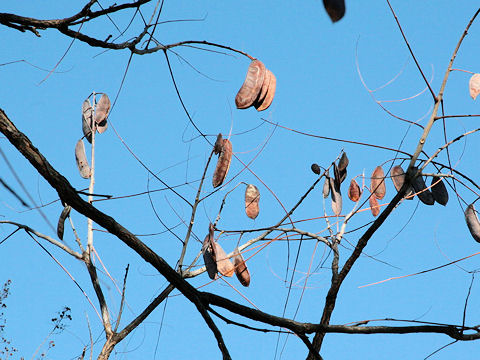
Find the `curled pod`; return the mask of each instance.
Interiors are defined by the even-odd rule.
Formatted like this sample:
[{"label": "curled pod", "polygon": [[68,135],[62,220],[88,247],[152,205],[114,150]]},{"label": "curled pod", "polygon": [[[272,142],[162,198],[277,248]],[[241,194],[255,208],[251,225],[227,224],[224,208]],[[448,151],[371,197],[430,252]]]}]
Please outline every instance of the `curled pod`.
[{"label": "curled pod", "polygon": [[221,133],[220,132],[217,136],[216,142],[215,142],[213,150],[215,154],[219,155],[223,147],[223,138]]},{"label": "curled pod", "polygon": [[266,68],[265,73],[264,80],[257,98],[255,100],[253,106],[258,109],[258,108],[263,102],[267,94],[270,83],[271,78],[273,74],[270,70]]},{"label": "curled pod", "polygon": [[85,151],[85,147],[82,139],[80,139],[77,143],[75,147],[75,155],[77,166],[79,170],[81,176],[86,179],[90,178],[91,172],[91,171],[86,155]]},{"label": "curled pod", "polygon": [[340,190],[339,186],[338,188],[336,187],[334,179],[330,178],[329,177],[331,200],[331,204],[332,210],[336,216],[340,215],[342,210],[342,199]]},{"label": "curled pod", "polygon": [[260,193],[258,189],[255,185],[250,184],[246,186],[245,197],[245,207],[246,213],[249,218],[254,219],[258,216],[259,212],[259,205]]},{"label": "curled pod", "polygon": [[320,175],[320,170],[321,172],[319,165],[315,163],[314,162],[311,166],[311,169],[314,174],[319,175]]},{"label": "curled pod", "polygon": [[232,143],[227,139],[222,139],[223,144],[216,166],[213,176],[212,182],[214,189],[222,184],[228,172],[230,166],[232,155]]},{"label": "curled pod", "polygon": [[86,99],[82,104],[82,131],[89,143],[91,143],[92,136],[93,120],[93,109],[88,99]]},{"label": "curled pod", "polygon": [[[426,185],[422,176],[421,174],[414,179],[412,185],[420,200],[420,201],[426,205],[434,205],[435,201],[435,200],[430,190],[427,189]],[[414,175],[417,171],[418,173],[418,168],[414,167],[413,169],[414,171]]]},{"label": "curled pod", "polygon": [[97,125],[97,129],[99,133],[102,133],[106,131],[107,127],[107,119],[110,109],[111,104],[109,99],[107,95],[106,94],[102,94],[101,98],[97,104],[95,112],[95,121]]},{"label": "curled pod", "polygon": [[371,210],[373,216],[376,217],[380,212],[380,206],[377,199],[374,194],[372,194],[369,199],[369,203]]},{"label": "curled pod", "polygon": [[[269,70],[267,68],[266,73],[267,74],[268,72],[269,76],[269,80],[266,93],[264,97],[260,100],[260,99],[254,103],[254,105],[257,110],[257,111],[261,111],[265,110],[270,106],[273,101],[275,95],[276,87],[276,78],[274,74]],[[262,85],[262,89],[261,94],[263,91],[263,87]]]},{"label": "curled pod", "polygon": [[470,95],[474,101],[476,98],[480,93],[480,74],[476,73],[470,78],[469,83],[469,89]]},{"label": "curled pod", "polygon": [[233,253],[234,255],[233,261],[234,260],[235,273],[238,279],[243,286],[248,287],[250,283],[251,277],[248,269],[242,255],[241,254],[238,249],[236,247]]},{"label": "curled pod", "polygon": [[330,180],[328,170],[327,171],[325,175],[325,180],[324,182],[322,194],[323,194],[323,198],[327,198],[329,196],[330,192]]},{"label": "curled pod", "polygon": [[266,69],[263,63],[259,60],[255,60],[250,63],[245,80],[243,84],[237,94],[235,100],[236,105],[238,109],[244,109],[252,106],[254,102],[257,98],[261,90],[264,81]]},{"label": "curled pod", "polygon": [[373,172],[371,178],[371,184],[370,189],[373,195],[378,199],[383,199],[386,193],[385,178],[384,172],[382,167],[381,166],[377,166]]},{"label": "curled pod", "polygon": [[479,242],[480,244],[480,223],[478,218],[473,204],[470,204],[465,211],[465,217],[467,225],[471,234],[475,241]]},{"label": "curled pod", "polygon": [[324,7],[332,22],[336,22],[343,18],[346,9],[345,8],[345,4],[344,0],[323,0]]},{"label": "curled pod", "polygon": [[361,196],[361,191],[360,187],[354,178],[353,180],[352,178],[348,191],[348,196],[350,200],[354,202],[358,202]]},{"label": "curled pod", "polygon": [[434,177],[432,177],[431,184],[431,191],[434,198],[436,202],[444,206],[448,203],[449,197],[445,184],[442,178]]},{"label": "curled pod", "polygon": [[205,265],[209,278],[213,280],[216,278],[217,271],[217,265],[215,257],[215,254],[213,246],[213,237],[209,234],[205,237],[202,248],[203,257]]},{"label": "curled pod", "polygon": [[347,152],[343,152],[343,153],[338,163],[338,168],[340,172],[346,169],[349,163],[349,160],[346,153]]},{"label": "curled pod", "polygon": [[59,239],[63,240],[64,232],[64,224],[66,219],[70,213],[71,209],[71,206],[67,205],[66,204],[64,208],[62,211],[58,221],[57,228],[57,235],[59,238]]},{"label": "curled pod", "polygon": [[235,271],[234,265],[232,263],[223,249],[218,242],[214,241],[213,242],[214,251],[215,255],[215,259],[217,267],[218,272],[222,274],[223,276],[232,277]]}]

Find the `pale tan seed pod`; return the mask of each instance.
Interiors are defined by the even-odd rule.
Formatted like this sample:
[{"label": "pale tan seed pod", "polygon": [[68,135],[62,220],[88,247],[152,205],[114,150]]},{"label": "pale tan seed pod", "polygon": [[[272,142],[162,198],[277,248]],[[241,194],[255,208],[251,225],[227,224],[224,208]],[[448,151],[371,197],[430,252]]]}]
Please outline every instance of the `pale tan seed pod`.
[{"label": "pale tan seed pod", "polygon": [[475,208],[473,204],[470,204],[465,211],[465,217],[467,225],[471,234],[475,241],[479,242],[480,244],[480,223],[478,218],[476,214]]},{"label": "pale tan seed pod", "polygon": [[213,243],[215,255],[215,258],[218,272],[224,276],[231,277],[232,277],[235,271],[234,265],[232,263],[223,249],[220,245],[219,243],[214,241]]},{"label": "pale tan seed pod", "polygon": [[214,154],[220,154],[221,151],[223,147],[223,138],[221,133],[220,132],[217,136],[217,138],[213,148]]},{"label": "pale tan seed pod", "polygon": [[260,101],[258,103],[258,107],[255,103],[255,109],[256,107],[257,111],[261,111],[265,110],[270,106],[273,101],[275,95],[276,87],[276,78],[274,74],[269,70],[266,71],[270,74],[269,82],[267,90],[265,97]]},{"label": "pale tan seed pod", "polygon": [[245,207],[246,213],[249,218],[254,219],[258,216],[259,212],[259,205],[260,193],[258,189],[255,185],[249,184],[248,184],[246,188],[245,195]]},{"label": "pale tan seed pod", "polygon": [[90,178],[91,172],[91,171],[86,155],[85,151],[85,147],[82,139],[80,139],[77,143],[75,147],[75,154],[77,166],[79,170],[81,176],[86,179]]},{"label": "pale tan seed pod", "polygon": [[[102,95],[96,106],[95,113],[95,121],[100,127],[102,124],[102,122],[106,121],[107,117],[108,117],[111,105],[109,98],[106,94],[102,94]],[[104,131],[99,130],[100,133]],[[106,124],[105,126],[105,131],[106,129]]]},{"label": "pale tan seed pod", "polygon": [[255,60],[250,63],[245,80],[243,84],[237,94],[235,100],[236,105],[238,109],[244,109],[252,106],[254,102],[257,98],[261,90],[264,80],[266,70],[264,65],[260,60]]},{"label": "pale tan seed pod", "polygon": [[331,204],[332,210],[336,216],[340,215],[342,210],[342,198],[341,194],[340,189],[339,187],[336,187],[334,179],[330,178],[330,184]]},{"label": "pale tan seed pod", "polygon": [[[417,195],[421,202],[425,204],[426,205],[434,205],[435,201],[435,200],[430,190],[428,190],[423,178],[421,174],[415,178],[415,179],[412,184],[413,188],[417,194]],[[414,175],[417,171],[418,173],[418,168],[414,166],[413,171]]]},{"label": "pale tan seed pod", "polygon": [[238,279],[243,286],[248,287],[250,283],[251,278],[250,273],[244,260],[242,255],[239,251],[236,247],[233,253],[234,255],[233,261],[234,259],[235,273]]},{"label": "pale tan seed pod", "polygon": [[59,239],[63,240],[64,232],[64,224],[66,219],[70,213],[71,209],[71,206],[67,205],[66,205],[62,211],[58,221],[57,228],[57,235],[59,238]]},{"label": "pale tan seed pod", "polygon": [[449,197],[448,192],[443,179],[438,177],[432,177],[431,184],[431,191],[434,198],[436,202],[444,206],[448,203]]},{"label": "pale tan seed pod", "polygon": [[209,234],[205,237],[202,248],[203,257],[205,265],[209,278],[213,280],[216,278],[217,270],[217,264],[215,258],[215,254],[212,243],[213,243],[213,237]]},{"label": "pale tan seed pod", "polygon": [[373,172],[371,178],[371,184],[370,189],[374,196],[378,199],[383,199],[386,193],[385,178],[384,172],[382,167],[381,166],[377,166]]},{"label": "pale tan seed pod", "polygon": [[85,137],[90,144],[91,142],[92,137],[93,119],[93,109],[88,99],[86,99],[82,104],[82,130]]},{"label": "pale tan seed pod", "polygon": [[223,145],[217,163],[216,168],[213,175],[212,183],[214,188],[220,186],[223,182],[229,170],[230,165],[232,156],[232,143],[227,139],[223,139]]},{"label": "pale tan seed pod", "polygon": [[378,201],[374,194],[372,194],[369,199],[369,203],[371,210],[373,216],[376,217],[380,213],[380,209]]},{"label": "pale tan seed pod", "polygon": [[480,74],[476,73],[470,78],[469,83],[469,89],[470,95],[474,101],[476,98],[480,93]]},{"label": "pale tan seed pod", "polygon": [[327,198],[329,196],[330,192],[330,183],[328,169],[325,175],[325,179],[323,189],[323,198]]},{"label": "pale tan seed pod", "polygon": [[360,198],[362,193],[360,187],[354,178],[353,180],[352,178],[348,191],[348,196],[350,200],[354,202],[358,202]]}]

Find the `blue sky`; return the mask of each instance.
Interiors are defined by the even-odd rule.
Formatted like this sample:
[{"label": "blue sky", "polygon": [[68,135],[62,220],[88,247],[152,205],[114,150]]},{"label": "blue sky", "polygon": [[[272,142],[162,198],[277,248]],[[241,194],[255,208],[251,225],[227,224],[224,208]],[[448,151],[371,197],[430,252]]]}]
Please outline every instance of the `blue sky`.
[{"label": "blue sky", "polygon": [[[161,20],[196,20],[160,24],[155,37],[164,44],[187,40],[205,40],[233,47],[261,60],[277,77],[277,92],[272,106],[264,112],[235,109],[234,97],[244,79],[249,60],[233,52],[209,52],[191,48],[176,48],[168,55],[181,95],[195,123],[214,142],[217,133],[230,134],[234,152],[245,164],[255,158],[250,167],[289,209],[316,179],[309,166],[313,161],[326,168],[344,149],[350,158],[347,183],[355,175],[369,175],[378,164],[388,169],[396,153],[380,149],[304,136],[265,123],[262,118],[289,128],[312,134],[397,148],[413,153],[421,131],[388,115],[378,106],[360,80],[359,71],[369,89],[376,89],[398,76],[391,84],[373,93],[377,100],[400,100],[422,93],[409,101],[381,103],[397,115],[425,125],[433,102],[411,58],[385,1],[348,2],[345,19],[332,25],[320,1],[297,2],[208,2],[166,1]],[[192,200],[211,148],[190,125],[175,93],[163,53],[133,57],[123,87],[119,89],[130,53],[98,50],[76,41],[53,74],[38,69],[53,69],[72,41],[52,30],[41,32],[41,38],[1,26],[0,64],[24,59],[37,67],[21,62],[0,66],[1,107],[21,131],[25,132],[56,169],[78,189],[88,187],[88,181],[79,177],[74,158],[74,147],[81,134],[81,103],[93,91],[107,93],[112,100],[119,94],[109,119],[118,133],[149,169],[171,185],[181,185],[180,194]],[[382,317],[460,324],[471,275],[466,272],[478,268],[478,257],[433,272],[363,288],[358,286],[431,268],[480,251],[465,225],[461,203],[451,191],[449,205],[428,207],[415,200],[402,203],[371,240],[365,251],[374,258],[361,257],[342,287],[332,321],[335,325]],[[90,325],[97,355],[103,341],[102,327],[92,307],[64,271],[28,236],[20,232],[0,245],[2,281],[12,279],[11,294],[7,300],[5,336],[19,349],[18,355],[30,359],[52,328],[51,318],[66,305],[73,311],[66,330],[49,338],[56,347],[48,352],[48,359],[74,359],[89,342]],[[175,295],[117,348],[116,359],[138,359],[219,358],[219,352],[213,337],[191,303]],[[391,1],[405,32],[432,88],[437,92],[456,43],[479,4],[466,0],[452,2],[442,1]],[[146,195],[95,203],[135,234],[144,235],[141,239],[174,266],[180,253],[180,242],[164,230],[155,213],[182,238],[185,234],[190,209],[171,192],[159,191]],[[227,179],[242,171],[233,181],[200,204],[193,233],[202,240],[226,193],[241,181],[258,185],[261,193],[260,214],[254,222],[244,215],[242,185],[229,194],[218,227],[225,230],[261,228],[275,223],[285,212],[265,186],[234,158]],[[322,352],[325,359],[422,359],[451,341],[443,335],[342,335],[328,334]],[[273,314],[282,316],[295,259],[299,241],[276,241],[247,261],[253,278],[249,288],[242,288],[234,278],[229,282],[255,305]],[[96,230],[93,242],[109,272],[121,285],[126,265],[130,264],[126,296],[127,305],[122,324],[136,316],[165,286],[165,280],[120,241],[105,233]],[[125,148],[111,127],[97,138],[95,192],[120,196],[162,188]],[[319,266],[326,255],[322,246],[303,242],[285,315],[292,318],[301,299],[296,320],[319,322],[331,271]],[[278,336],[247,331],[216,319],[234,359],[274,359]],[[28,163],[2,137],[0,146],[38,205],[53,202],[58,197]],[[478,105],[468,95],[469,72],[453,71],[445,92],[445,114],[478,114]],[[2,4],[2,11],[40,18],[67,17],[81,8],[82,2],[48,2],[21,1]],[[52,237],[56,234],[34,210],[27,211],[7,192],[1,189],[2,219],[23,223]],[[323,201],[320,186],[305,200],[294,215],[300,228],[317,233],[325,230]],[[473,179],[478,179],[477,134],[450,147],[452,163]],[[480,73],[480,24],[474,23],[453,67]],[[84,265],[50,245],[42,243],[67,269],[97,305]],[[454,344],[434,355],[433,359],[477,359],[479,342]],[[277,359],[305,358],[304,344],[293,336],[280,336]],[[448,119],[447,134],[450,139],[476,127],[476,118]],[[84,32],[102,37],[119,33],[109,21],[85,25]],[[114,315],[121,299],[108,276],[101,275],[101,282]],[[477,280],[469,299],[466,324],[479,324]],[[425,148],[430,155],[445,142],[440,121],[434,126]],[[201,288],[249,304],[221,280]],[[27,199],[2,158],[0,162],[1,178]],[[373,220],[369,210],[358,213],[349,223],[347,232]],[[55,226],[62,208],[58,201],[41,208]],[[362,230],[347,234],[340,257],[345,260]],[[82,239],[86,238],[86,219],[72,211],[73,220]],[[236,246],[238,236],[222,236],[221,245],[230,252]],[[200,249],[200,241],[192,240],[186,258],[192,262]],[[459,184],[459,195],[469,204],[477,195]],[[128,24],[130,12],[112,17],[121,30]],[[319,267],[310,278],[302,296],[302,289],[312,256],[313,269]],[[190,281],[196,286],[206,285],[210,279],[204,274]],[[213,167],[208,168],[205,194],[210,193]],[[388,180],[386,202],[394,196],[394,186]],[[75,245],[71,229],[66,228],[65,242]],[[3,238],[15,228],[3,224],[0,229]],[[354,207],[344,194],[344,212]],[[133,26],[124,39],[136,34]],[[325,211],[332,214],[328,198]],[[239,242],[250,239],[247,232]],[[443,153],[438,161],[447,161]]]}]

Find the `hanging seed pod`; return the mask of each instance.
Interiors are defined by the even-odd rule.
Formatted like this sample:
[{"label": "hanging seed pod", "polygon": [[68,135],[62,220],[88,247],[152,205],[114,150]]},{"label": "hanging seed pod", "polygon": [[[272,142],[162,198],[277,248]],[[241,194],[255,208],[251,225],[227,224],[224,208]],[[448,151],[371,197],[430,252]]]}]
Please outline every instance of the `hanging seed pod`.
[{"label": "hanging seed pod", "polygon": [[111,104],[109,99],[107,95],[103,93],[100,99],[97,104],[95,112],[95,121],[98,126],[98,129],[99,133],[103,133],[106,129],[107,128],[107,124],[106,120],[108,116],[110,109]]},{"label": "hanging seed pod", "polygon": [[92,136],[93,120],[93,109],[88,99],[86,99],[82,104],[82,130],[88,142],[91,143]]},{"label": "hanging seed pod", "polygon": [[220,132],[217,136],[217,138],[213,148],[214,154],[220,154],[221,151],[223,147],[223,138],[221,133]]},{"label": "hanging seed pod", "polygon": [[267,69],[265,73],[269,73],[269,81],[267,91],[265,96],[263,100],[259,101],[254,104],[257,111],[261,111],[265,110],[270,106],[273,101],[275,95],[276,87],[276,78],[272,72],[271,74],[271,71]]},{"label": "hanging seed pod", "polygon": [[261,90],[264,80],[266,70],[264,65],[260,60],[255,60],[250,63],[245,80],[243,84],[237,94],[235,100],[236,105],[238,109],[244,109],[250,107],[254,102],[257,98]]},{"label": "hanging seed pod", "polygon": [[338,188],[336,187],[334,179],[330,178],[330,182],[331,200],[331,204],[332,210],[336,216],[340,215],[342,210],[342,199],[340,190],[339,186]]},{"label": "hanging seed pod", "polygon": [[245,197],[245,207],[246,213],[249,218],[254,219],[258,216],[259,212],[259,205],[260,193],[258,189],[255,185],[250,184],[246,186]]},{"label": "hanging seed pod", "polygon": [[86,179],[90,178],[91,171],[86,155],[83,140],[80,139],[77,143],[75,147],[75,154],[77,166],[79,170],[81,176]]},{"label": "hanging seed pod", "polygon": [[345,5],[344,0],[323,0],[324,7],[332,22],[336,22],[343,18],[343,17],[345,13]]},{"label": "hanging seed pod", "polygon": [[257,98],[255,100],[253,104],[256,109],[258,110],[258,108],[263,102],[267,94],[270,83],[271,78],[273,74],[271,71],[266,68],[265,69],[265,74],[263,83]]},{"label": "hanging seed pod", "polygon": [[236,247],[233,253],[234,255],[233,261],[234,260],[235,273],[238,279],[243,286],[248,287],[250,283],[251,277],[248,269],[242,255],[241,254],[238,249]]},{"label": "hanging seed pod", "polygon": [[383,199],[386,193],[385,178],[384,172],[382,167],[381,166],[377,166],[373,172],[371,178],[371,184],[370,189],[374,196],[378,199]]},{"label": "hanging seed pod", "polygon": [[57,228],[57,235],[59,238],[59,239],[63,240],[64,232],[64,224],[66,219],[70,213],[71,209],[71,206],[67,205],[66,205],[62,211],[58,221]]},{"label": "hanging seed pod", "polygon": [[311,166],[311,169],[314,174],[319,175],[320,175],[320,170],[321,172],[319,165],[315,163],[314,162]]},{"label": "hanging seed pod", "polygon": [[340,172],[336,163],[333,163],[334,175],[334,183],[336,188],[339,190],[342,182],[342,175]]},{"label": "hanging seed pod", "polygon": [[217,163],[216,168],[213,175],[212,183],[214,188],[220,186],[223,182],[228,172],[230,166],[232,155],[232,143],[227,139],[223,139],[223,144]]},{"label": "hanging seed pod", "polygon": [[480,74],[476,73],[470,78],[469,83],[469,89],[470,95],[474,101],[476,98],[480,93]]},{"label": "hanging seed pod", "polygon": [[209,278],[213,280],[216,278],[217,270],[217,264],[215,258],[215,253],[212,245],[213,241],[213,237],[210,236],[208,233],[204,240],[202,248],[204,262]]},{"label": "hanging seed pod", "polygon": [[476,214],[475,208],[473,204],[470,204],[465,211],[465,217],[467,225],[471,234],[475,241],[479,242],[480,244],[480,223],[478,218]]},{"label": "hanging seed pod", "polygon": [[[391,178],[395,188],[398,191],[396,192],[400,191],[400,190],[403,185],[405,181],[405,174],[401,166],[397,165],[398,166],[394,166],[391,170]],[[412,186],[410,186],[405,195],[406,199],[411,200],[414,198],[410,196],[414,193],[411,187]]]},{"label": "hanging seed pod", "polygon": [[[435,201],[435,200],[430,190],[428,190],[424,181],[423,177],[420,175],[416,177],[412,184],[412,185],[420,200],[420,201],[426,205],[434,205]],[[418,173],[418,168],[414,166],[413,171],[414,169],[414,175],[417,171]]]},{"label": "hanging seed pod", "polygon": [[343,153],[338,163],[338,168],[340,172],[346,169],[349,163],[349,160],[346,153],[347,152],[343,152]]},{"label": "hanging seed pod", "polygon": [[358,202],[361,196],[361,191],[360,187],[354,178],[353,180],[352,178],[348,191],[348,196],[350,200],[354,202]]},{"label": "hanging seed pod", "polygon": [[233,276],[235,270],[234,266],[223,249],[218,242],[214,241],[213,243],[216,263],[217,263],[217,268],[218,272],[224,276],[231,277]]},{"label": "hanging seed pod", "polygon": [[448,203],[449,197],[447,189],[444,182],[441,178],[436,177],[432,177],[431,184],[431,191],[434,198],[436,202],[444,206]]},{"label": "hanging seed pod", "polygon": [[327,198],[329,196],[330,192],[330,179],[328,171],[328,169],[325,176],[324,186],[323,184],[323,189],[322,194],[323,192],[323,198]]},{"label": "hanging seed pod", "polygon": [[380,212],[380,207],[377,199],[375,195],[373,194],[372,194],[369,199],[369,203],[371,210],[373,216],[376,217]]}]

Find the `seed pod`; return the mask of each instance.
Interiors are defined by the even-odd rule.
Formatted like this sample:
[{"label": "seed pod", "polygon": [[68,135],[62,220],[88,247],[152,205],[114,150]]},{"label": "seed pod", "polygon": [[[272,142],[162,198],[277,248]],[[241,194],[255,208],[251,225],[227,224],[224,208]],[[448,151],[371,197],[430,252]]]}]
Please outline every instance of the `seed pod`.
[{"label": "seed pod", "polygon": [[480,223],[478,218],[476,214],[475,208],[473,204],[469,204],[465,211],[465,217],[467,225],[471,234],[475,241],[479,242],[480,244]]},{"label": "seed pod", "polygon": [[319,165],[315,163],[314,162],[311,166],[311,169],[314,174],[319,175],[320,175],[320,170],[321,172]]},{"label": "seed pod", "polygon": [[267,71],[270,75],[269,82],[267,92],[265,96],[261,102],[259,101],[260,102],[254,104],[257,111],[261,111],[265,110],[270,106],[273,101],[276,89],[276,78],[273,73],[272,73],[267,68],[266,73]]},{"label": "seed pod", "polygon": [[338,163],[338,168],[340,172],[346,169],[349,163],[349,160],[346,153],[347,152],[343,152],[343,153]]},{"label": "seed pod", "polygon": [[[336,188],[339,190],[342,182],[342,175],[336,163],[333,163],[334,175],[334,183]],[[346,172],[345,175],[346,177]]]},{"label": "seed pod", "polygon": [[336,22],[343,18],[343,17],[345,13],[345,5],[344,0],[323,0],[324,7],[332,22]]},{"label": "seed pod", "polygon": [[91,172],[91,170],[86,156],[84,144],[82,139],[80,139],[77,143],[75,147],[75,154],[77,166],[79,170],[81,176],[86,179],[90,178]]},{"label": "seed pod", "polygon": [[235,269],[234,266],[223,249],[218,242],[214,241],[213,243],[215,255],[215,258],[218,272],[222,274],[223,276],[232,277],[234,273]]},{"label": "seed pod", "polygon": [[380,213],[380,209],[378,201],[375,195],[373,194],[372,194],[369,199],[369,203],[371,210],[373,216],[376,217]]},{"label": "seed pod", "polygon": [[235,248],[234,253],[234,259],[235,273],[238,279],[243,286],[248,287],[251,279],[250,274],[242,255],[241,254],[238,249],[239,248]]},{"label": "seed pod", "polygon": [[246,189],[245,194],[245,207],[246,213],[249,218],[254,219],[258,216],[259,212],[259,205],[260,193],[258,189],[255,185],[249,184]]},{"label": "seed pod", "polygon": [[222,135],[220,132],[217,136],[216,142],[215,142],[213,150],[215,154],[219,154],[221,151],[223,147],[223,140]]},{"label": "seed pod", "polygon": [[258,108],[263,102],[267,94],[270,83],[271,78],[273,74],[271,71],[266,68],[265,69],[265,74],[263,83],[257,98],[255,100],[253,105],[258,109]]},{"label": "seed pod", "polygon": [[480,74],[476,73],[470,78],[469,83],[469,89],[470,95],[474,101],[476,98],[480,93]]},{"label": "seed pod", "polygon": [[444,206],[448,203],[449,197],[444,181],[440,178],[436,177],[432,177],[431,184],[431,191],[435,201]]},{"label": "seed pod", "polygon": [[82,131],[89,143],[91,143],[92,136],[93,120],[93,109],[88,99],[86,99],[82,104]]},{"label": "seed pod", "polygon": [[348,190],[348,196],[350,200],[354,202],[358,202],[361,196],[361,190],[358,184],[355,179],[352,179]]},{"label": "seed pod", "polygon": [[228,172],[230,166],[232,155],[232,143],[227,139],[223,139],[223,144],[217,163],[216,168],[213,175],[212,183],[214,188],[220,186],[223,182]]},{"label": "seed pod", "polygon": [[325,179],[323,189],[323,198],[327,198],[329,196],[330,192],[330,180],[328,170],[327,170],[325,175]]},{"label": "seed pod", "polygon": [[71,210],[71,206],[67,205],[66,205],[62,211],[58,221],[57,228],[57,235],[59,238],[59,239],[63,240],[64,232],[64,223]]},{"label": "seed pod", "polygon": [[237,94],[235,99],[236,105],[238,109],[244,109],[250,107],[254,102],[257,98],[261,90],[264,80],[266,70],[264,65],[260,60],[255,60],[250,63],[245,80],[243,84]]},{"label": "seed pod", "polygon": [[97,129],[99,133],[103,133],[107,128],[107,119],[111,105],[108,97],[106,94],[102,94],[101,98],[97,104],[95,112],[95,121],[98,126]]},{"label": "seed pod", "polygon": [[216,263],[214,250],[212,245],[213,241],[213,237],[210,236],[208,233],[204,240],[202,248],[204,262],[209,277],[213,280],[216,278],[217,270],[217,263]]},{"label": "seed pod", "polygon": [[383,169],[381,166],[377,166],[373,172],[371,178],[371,184],[370,189],[374,196],[378,199],[383,199],[386,193],[386,188],[384,179],[385,177]]},{"label": "seed pod", "polygon": [[[401,191],[400,190],[403,185],[405,181],[405,174],[401,166],[397,165],[398,166],[394,166],[391,170],[391,178],[393,182],[394,186],[397,191]],[[410,197],[413,193],[411,186],[410,186],[405,195],[406,199],[411,200],[414,198]]]},{"label": "seed pod", "polygon": [[334,179],[330,178],[330,182],[331,200],[331,204],[332,210],[336,216],[340,215],[342,210],[342,199],[340,190],[339,186],[338,188],[336,187]]},{"label": "seed pod", "polygon": [[[412,184],[412,185],[420,200],[420,201],[426,205],[434,205],[435,201],[435,200],[430,190],[426,189],[427,188],[423,178],[420,174],[418,177],[416,177]],[[414,167],[414,175],[418,170],[418,168]]]}]

